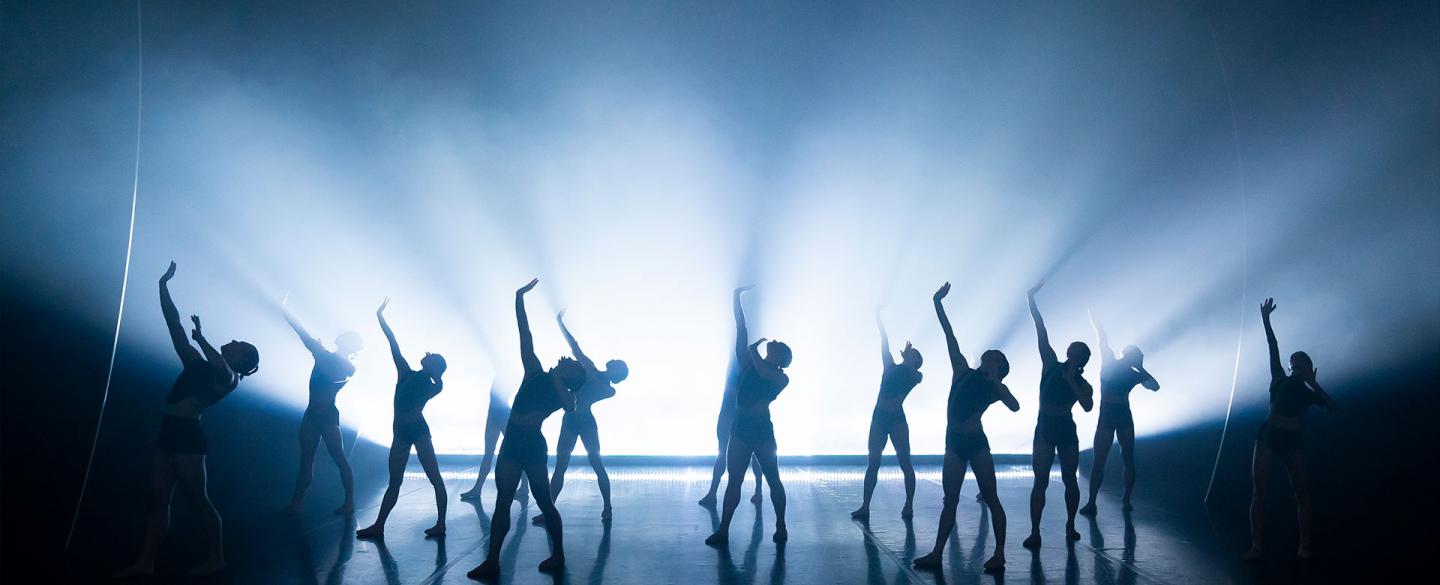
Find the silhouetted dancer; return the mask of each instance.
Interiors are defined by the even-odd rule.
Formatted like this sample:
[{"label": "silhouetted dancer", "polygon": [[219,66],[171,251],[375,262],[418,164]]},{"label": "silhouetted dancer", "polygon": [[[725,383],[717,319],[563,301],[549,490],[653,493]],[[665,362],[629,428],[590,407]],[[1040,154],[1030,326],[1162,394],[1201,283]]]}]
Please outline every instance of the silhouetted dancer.
[{"label": "silhouetted dancer", "polygon": [[[556,320],[577,361],[584,367],[587,375],[585,383],[575,394],[575,408],[563,415],[559,439],[557,444],[556,465],[550,480],[551,497],[557,499],[563,487],[565,474],[578,437],[586,449],[588,462],[596,475],[598,487],[603,500],[602,521],[609,521],[612,516],[609,478],[601,457],[597,423],[592,411],[593,404],[617,394],[612,385],[627,379],[629,372],[627,364],[623,360],[614,359],[607,361],[605,370],[600,370],[590,358],[584,354],[574,337],[562,321],[566,311],[562,310],[556,315]],[[545,520],[544,514],[532,517],[532,524],[541,525]]]},{"label": "silhouetted dancer", "polygon": [[389,480],[376,521],[371,526],[357,531],[358,538],[383,538],[385,523],[398,498],[412,446],[427,478],[433,487],[437,509],[437,523],[424,531],[428,538],[444,535],[446,528],[447,495],[436,457],[429,427],[423,415],[423,409],[427,402],[443,390],[442,377],[447,367],[445,359],[439,354],[427,352],[421,359],[421,370],[412,370],[401,352],[393,332],[383,314],[390,300],[386,297],[376,312],[380,326],[388,342],[397,373],[394,401],[394,414],[392,440],[388,458]]},{"label": "silhouetted dancer", "polygon": [[209,442],[199,422],[203,412],[234,391],[242,379],[258,371],[259,357],[257,349],[249,343],[231,340],[217,351],[202,334],[200,318],[191,316],[193,327],[190,337],[199,347],[199,351],[188,341],[167,285],[177,270],[173,260],[159,281],[160,303],[172,344],[184,367],[167,395],[156,449],[153,454],[150,472],[150,489],[146,525],[138,558],[132,565],[114,575],[119,578],[154,574],[155,559],[168,527],[170,506],[174,487],[178,482],[204,532],[207,558],[191,570],[192,575],[216,573],[225,569],[222,542],[222,521],[207,494],[205,456]]},{"label": "silhouetted dancer", "polygon": [[1091,317],[1091,323],[1096,333],[1101,354],[1101,402],[1093,448],[1094,457],[1090,474],[1088,503],[1079,510],[1079,514],[1092,515],[1096,514],[1096,497],[1102,483],[1106,464],[1113,441],[1118,438],[1122,454],[1124,489],[1122,511],[1133,510],[1132,497],[1135,479],[1135,428],[1128,395],[1137,384],[1153,391],[1159,391],[1160,384],[1143,366],[1143,352],[1133,345],[1124,347],[1122,356],[1117,358],[1110,346],[1104,329]]},{"label": "silhouetted dancer", "polygon": [[328,350],[320,340],[309,333],[294,315],[288,310],[287,299],[282,299],[282,310],[285,318],[315,360],[309,380],[309,401],[302,417],[298,435],[301,455],[293,496],[288,508],[290,513],[297,513],[312,479],[314,463],[319,442],[323,439],[328,452],[338,468],[345,494],[344,502],[333,513],[347,516],[354,512],[353,475],[343,447],[336,396],[355,373],[354,357],[363,347],[362,339],[355,331],[345,331],[335,338],[335,351]]},{"label": "silhouetted dancer", "polygon": [[981,498],[989,510],[996,541],[995,554],[983,564],[985,572],[1000,570],[1005,565],[1006,516],[997,494],[994,462],[981,420],[984,412],[992,402],[1000,401],[1014,413],[1020,409],[1019,403],[1002,381],[1009,371],[1008,359],[1001,351],[994,349],[984,351],[978,368],[971,368],[960,350],[942,301],[952,287],[947,281],[933,296],[934,309],[945,336],[952,369],[952,376],[947,403],[947,428],[942,472],[943,504],[935,544],[930,554],[913,560],[916,567],[938,569],[941,565],[943,549],[955,526],[957,505],[968,465],[975,473]]},{"label": "silhouetted dancer", "polygon": [[882,357],[882,377],[867,439],[868,453],[867,467],[864,478],[863,498],[861,507],[850,514],[853,519],[868,519],[870,502],[878,477],[878,472],[887,440],[893,443],[898,464],[902,472],[905,491],[905,502],[901,512],[902,519],[913,516],[913,500],[915,488],[915,474],[912,466],[908,424],[903,407],[904,400],[923,377],[919,370],[923,361],[922,354],[907,341],[901,353],[902,361],[898,364],[894,361],[881,314],[877,308],[876,323],[880,334]]},{"label": "silhouetted dancer", "polygon": [[[716,433],[718,448],[712,471],[712,479],[707,493],[698,502],[701,506],[712,507],[716,504],[719,485],[726,470],[728,446],[734,428],[735,410],[735,396],[739,385],[740,373],[739,363],[732,354],[727,367],[726,378],[720,411],[717,418]],[[758,504],[763,501],[762,488],[763,482],[759,461],[752,457],[750,468],[755,478],[755,490],[751,498],[752,503]]]},{"label": "silhouetted dancer", "polygon": [[561,571],[565,564],[561,518],[554,505],[548,482],[547,463],[548,447],[541,430],[542,421],[557,410],[573,411],[576,404],[575,391],[584,386],[587,376],[585,369],[578,361],[564,356],[547,372],[536,355],[524,303],[524,295],[538,284],[537,278],[516,291],[515,307],[520,340],[520,355],[524,371],[524,377],[513,403],[507,427],[499,451],[496,467],[497,498],[492,517],[488,555],[484,562],[466,574],[473,579],[493,579],[499,577],[501,548],[510,526],[510,508],[522,473],[529,478],[532,492],[545,519],[545,526],[551,542],[551,556],[538,564],[541,572]]},{"label": "silhouetted dancer", "polygon": [[[508,423],[511,410],[507,399],[500,391],[496,384],[492,383],[489,393],[489,402],[484,433],[484,454],[478,470],[476,479],[471,489],[460,494],[459,498],[463,501],[479,501],[482,488],[492,469],[500,439]],[[516,500],[525,508],[528,504],[528,480],[522,475],[521,482],[516,494]]]},{"label": "silhouetted dancer", "polygon": [[1036,329],[1042,368],[1039,392],[1039,415],[1032,446],[1032,463],[1034,478],[1030,501],[1031,533],[1022,543],[1025,548],[1038,549],[1041,543],[1039,528],[1049,481],[1049,473],[1057,453],[1060,459],[1067,515],[1066,534],[1068,540],[1078,540],[1080,536],[1074,525],[1080,494],[1077,478],[1078,458],[1078,436],[1071,410],[1077,401],[1087,413],[1093,408],[1093,387],[1083,378],[1084,368],[1091,354],[1087,345],[1079,341],[1072,342],[1067,348],[1067,360],[1060,363],[1049,342],[1047,331],[1034,297],[1045,283],[1041,281],[1027,292],[1027,301]]},{"label": "silhouetted dancer", "polygon": [[742,293],[754,287],[740,287],[733,292],[733,309],[737,332],[735,350],[740,369],[739,382],[737,388],[734,426],[727,450],[728,475],[720,527],[704,541],[709,545],[724,546],[728,545],[728,531],[735,509],[738,505],[746,468],[753,458],[758,460],[763,474],[771,489],[772,501],[776,516],[776,526],[772,541],[779,543],[789,539],[785,521],[786,498],[778,467],[777,448],[768,405],[788,386],[788,377],[782,370],[792,362],[792,351],[785,343],[771,340],[766,347],[766,354],[762,359],[757,347],[767,340],[763,337],[747,345],[748,335],[741,299]]},{"label": "silhouetted dancer", "polygon": [[1264,518],[1264,502],[1268,491],[1269,477],[1276,457],[1281,460],[1289,475],[1297,504],[1297,516],[1299,527],[1299,544],[1297,556],[1303,559],[1311,558],[1311,533],[1312,505],[1309,480],[1303,446],[1303,416],[1310,405],[1322,406],[1331,411],[1335,408],[1333,400],[1317,382],[1316,370],[1310,357],[1303,351],[1294,352],[1290,357],[1290,375],[1286,373],[1281,363],[1278,345],[1270,317],[1276,307],[1273,299],[1267,298],[1260,307],[1267,341],[1271,375],[1268,419],[1261,425],[1255,444],[1252,463],[1253,490],[1250,508],[1251,546],[1245,556],[1246,560],[1255,561],[1261,558],[1262,534]]}]

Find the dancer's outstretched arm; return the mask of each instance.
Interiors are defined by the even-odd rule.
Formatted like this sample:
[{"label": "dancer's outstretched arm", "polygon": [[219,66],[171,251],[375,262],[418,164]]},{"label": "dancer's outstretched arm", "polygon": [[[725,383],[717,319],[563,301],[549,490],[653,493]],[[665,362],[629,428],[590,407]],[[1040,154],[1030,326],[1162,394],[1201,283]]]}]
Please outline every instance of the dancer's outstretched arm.
[{"label": "dancer's outstretched arm", "polygon": [[1005,384],[998,384],[998,388],[996,392],[1000,400],[1007,408],[1013,412],[1018,412],[1020,409],[1020,404]]},{"label": "dancer's outstretched arm", "polygon": [[1114,351],[1111,347],[1105,329],[1096,320],[1091,313],[1087,309],[1087,315],[1096,334],[1097,338],[1097,345],[1102,357],[1102,366],[1117,359]]},{"label": "dancer's outstretched arm", "polygon": [[1047,368],[1058,363],[1058,359],[1048,340],[1048,333],[1034,296],[1045,285],[1043,280],[1027,291],[1027,299],[1030,312],[1036,328],[1038,348],[1042,361],[1042,365]]},{"label": "dancer's outstretched arm", "polygon": [[1157,391],[1161,388],[1159,382],[1142,365],[1135,367],[1136,372],[1141,375],[1140,384],[1145,388],[1152,391]]},{"label": "dancer's outstretched arm", "polygon": [[950,322],[943,306],[943,300],[950,290],[951,284],[947,281],[932,297],[937,316],[945,336],[954,378],[957,379],[964,374],[969,372],[968,362],[960,350]]},{"label": "dancer's outstretched arm", "polygon": [[566,313],[564,308],[556,314],[556,320],[559,326],[563,336],[567,342],[576,360],[580,362],[589,371],[593,371],[597,370],[595,363],[582,351],[578,343],[565,324],[563,320]]},{"label": "dancer's outstretched arm", "polygon": [[384,316],[383,312],[388,307],[389,299],[387,296],[382,302],[376,312],[377,317],[381,328],[388,342],[392,356],[397,372],[397,379],[402,379],[406,376],[414,371],[409,365],[407,361],[404,357],[399,347],[395,336]]},{"label": "dancer's outstretched arm", "polygon": [[880,335],[883,367],[887,371],[896,364],[892,354],[888,337],[881,313],[881,308],[877,308],[875,314],[876,322]]},{"label": "dancer's outstretched arm", "polygon": [[171,296],[167,283],[173,278],[176,271],[176,263],[172,261],[167,270],[159,280],[160,303],[172,344],[179,358],[184,362],[201,359],[201,354],[190,344],[180,320],[180,316]]},{"label": "dancer's outstretched arm", "polygon": [[1316,394],[1316,402],[1331,412],[1335,412],[1336,406],[1331,396],[1317,382],[1318,368],[1312,368],[1309,376],[1306,381]]},{"label": "dancer's outstretched arm", "polygon": [[1271,322],[1270,316],[1277,307],[1272,298],[1267,298],[1261,305],[1262,320],[1266,336],[1272,380],[1278,380],[1285,377],[1285,372],[1280,357],[1277,340]]},{"label": "dancer's outstretched arm", "polygon": [[317,355],[328,353],[319,339],[313,336],[293,314],[288,308],[288,294],[286,298],[282,298],[282,311],[285,319],[292,329],[297,335],[305,346],[312,354]]},{"label": "dancer's outstretched arm", "polygon": [[524,295],[535,287],[538,283],[537,277],[516,291],[515,306],[520,342],[520,352],[525,375],[542,372],[543,368],[534,351],[533,337],[528,322],[524,301]]},{"label": "dancer's outstretched arm", "polygon": [[191,336],[201,348],[207,362],[219,375],[228,381],[225,388],[218,397],[222,398],[237,387],[237,375],[231,368],[228,362],[219,351],[214,348],[203,335],[199,316],[191,315],[193,326]]},{"label": "dancer's outstretched arm", "polygon": [[741,298],[743,293],[753,289],[753,286],[742,286],[733,291],[733,311],[736,328],[736,337],[735,346],[736,358],[742,371],[755,366],[754,347],[748,344],[748,331]]}]

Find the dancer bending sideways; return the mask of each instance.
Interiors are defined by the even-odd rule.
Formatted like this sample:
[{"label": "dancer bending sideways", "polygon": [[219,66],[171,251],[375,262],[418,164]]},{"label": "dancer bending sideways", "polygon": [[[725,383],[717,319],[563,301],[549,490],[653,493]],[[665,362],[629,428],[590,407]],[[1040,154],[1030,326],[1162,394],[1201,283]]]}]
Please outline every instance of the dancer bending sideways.
[{"label": "dancer bending sideways", "polygon": [[1020,409],[1019,403],[1002,381],[1009,371],[1008,359],[1000,350],[992,349],[983,353],[979,367],[972,369],[961,352],[942,302],[952,286],[947,282],[935,293],[933,300],[938,319],[945,335],[952,368],[952,376],[947,405],[947,429],[942,473],[943,503],[935,544],[932,553],[914,560],[915,567],[936,569],[941,566],[943,549],[955,526],[956,511],[967,466],[975,473],[981,498],[990,512],[993,531],[996,536],[995,553],[983,564],[986,572],[1002,570],[1005,564],[1006,516],[997,494],[994,462],[981,421],[982,415],[991,403],[999,400],[1014,413]]},{"label": "dancer bending sideways", "polygon": [[[612,385],[620,383],[629,376],[628,366],[624,361],[613,359],[607,362],[605,371],[598,369],[595,363],[584,353],[563,321],[565,311],[561,310],[555,318],[576,359],[585,369],[587,376],[584,384],[575,394],[575,408],[563,415],[556,456],[556,465],[550,481],[551,498],[557,499],[564,485],[564,476],[578,438],[584,445],[589,463],[596,475],[603,502],[602,521],[609,521],[612,516],[610,482],[601,456],[597,422],[591,408],[594,403],[613,397],[616,393]],[[545,522],[544,513],[532,517],[532,524],[541,525]]]},{"label": "dancer bending sideways", "polygon": [[867,467],[864,478],[863,498],[861,507],[850,514],[853,519],[868,519],[870,502],[878,477],[878,472],[887,440],[893,443],[897,460],[902,472],[905,491],[905,502],[901,512],[901,518],[910,518],[913,514],[913,500],[915,488],[915,474],[912,466],[908,424],[903,407],[904,400],[923,377],[919,370],[923,361],[922,354],[907,342],[901,353],[902,361],[898,364],[894,361],[881,314],[877,308],[876,321],[880,334],[882,357],[882,377],[868,435],[868,452]]},{"label": "dancer bending sideways", "polygon": [[[484,453],[475,482],[471,489],[460,494],[460,499],[465,501],[478,500],[483,486],[492,469],[500,438],[508,424],[511,410],[507,397],[502,394],[496,384],[492,383],[489,393],[489,402],[484,432]],[[528,481],[522,476],[515,498],[524,508],[528,503]]]},{"label": "dancer bending sideways", "polygon": [[377,518],[371,526],[357,531],[358,538],[383,538],[386,521],[397,501],[412,446],[433,489],[437,508],[437,523],[424,531],[428,538],[442,536],[446,529],[447,493],[439,469],[429,427],[422,413],[426,403],[443,390],[442,377],[447,367],[445,359],[439,354],[427,353],[421,358],[421,370],[413,370],[404,357],[393,332],[383,314],[390,300],[386,298],[376,312],[381,329],[387,339],[397,372],[397,380],[394,399],[394,417],[392,439],[388,460],[389,479]]},{"label": "dancer bending sideways", "polygon": [[733,308],[737,331],[735,350],[740,370],[736,399],[734,426],[727,449],[728,475],[720,525],[705,541],[708,545],[723,546],[728,545],[728,532],[735,509],[738,505],[746,469],[753,457],[758,461],[762,472],[771,489],[771,498],[776,517],[776,525],[773,540],[778,543],[788,539],[785,518],[786,497],[778,469],[777,448],[768,405],[788,386],[788,378],[783,369],[792,362],[792,352],[786,344],[776,341],[768,342],[764,358],[759,353],[758,346],[767,340],[763,337],[747,345],[748,335],[741,299],[743,293],[754,287],[740,287],[733,292]]},{"label": "dancer bending sideways", "polygon": [[1066,361],[1060,362],[1049,342],[1047,331],[1034,297],[1043,286],[1043,281],[1027,291],[1027,301],[1036,329],[1042,368],[1039,396],[1039,416],[1032,446],[1032,462],[1034,478],[1030,501],[1031,533],[1022,543],[1025,548],[1038,549],[1041,543],[1039,528],[1049,481],[1049,473],[1057,453],[1060,459],[1067,516],[1066,535],[1071,542],[1081,537],[1074,525],[1080,494],[1077,478],[1078,458],[1078,436],[1071,410],[1077,401],[1087,413],[1093,408],[1093,388],[1082,376],[1091,353],[1087,345],[1079,340],[1068,345]]},{"label": "dancer bending sideways", "polygon": [[1303,416],[1311,405],[1323,406],[1332,413],[1336,405],[1316,379],[1316,370],[1310,357],[1303,351],[1294,352],[1289,358],[1290,372],[1288,376],[1281,362],[1278,345],[1270,317],[1276,308],[1273,299],[1266,299],[1260,308],[1267,341],[1271,374],[1269,412],[1255,442],[1252,466],[1253,489],[1250,512],[1252,545],[1244,558],[1253,561],[1261,559],[1265,499],[1268,492],[1269,477],[1276,458],[1282,462],[1289,475],[1297,504],[1297,516],[1299,527],[1299,544],[1297,556],[1305,560],[1311,557],[1312,502],[1303,444]]},{"label": "dancer bending sideways", "polygon": [[352,360],[364,346],[360,336],[352,331],[341,333],[335,340],[335,351],[328,350],[320,340],[309,333],[288,308],[287,299],[282,299],[282,310],[285,318],[314,359],[309,382],[309,401],[302,417],[299,431],[300,459],[293,496],[288,508],[291,513],[298,512],[311,481],[318,444],[323,439],[328,452],[339,471],[346,498],[334,514],[347,515],[354,512],[353,475],[343,447],[336,396],[357,370]]},{"label": "dancer bending sideways", "polygon": [[[717,418],[716,432],[718,448],[712,472],[712,479],[707,493],[697,502],[702,506],[711,507],[716,504],[719,485],[726,469],[728,447],[734,427],[735,411],[735,398],[740,379],[740,367],[732,352],[726,374],[726,379],[720,412]],[[757,505],[763,501],[762,488],[763,482],[759,461],[752,457],[750,468],[755,479],[755,490],[750,500]]]},{"label": "dancer bending sideways", "polygon": [[199,317],[191,316],[193,327],[190,335],[199,349],[189,343],[167,285],[176,272],[176,264],[172,261],[159,282],[160,304],[172,344],[184,367],[167,395],[157,446],[152,458],[147,519],[139,555],[133,564],[114,576],[120,578],[153,574],[155,558],[168,527],[170,506],[175,484],[179,484],[204,532],[207,555],[204,561],[192,569],[191,574],[210,574],[224,570],[221,518],[208,497],[205,458],[208,442],[200,422],[201,414],[236,389],[240,381],[258,370],[259,356],[255,347],[249,343],[232,340],[216,350],[203,335]]},{"label": "dancer bending sideways", "polygon": [[1096,515],[1096,496],[1102,484],[1107,460],[1113,441],[1118,438],[1122,454],[1124,488],[1123,511],[1133,510],[1132,497],[1135,480],[1135,427],[1128,396],[1136,384],[1157,392],[1161,386],[1143,366],[1143,353],[1134,345],[1125,347],[1121,356],[1117,358],[1110,346],[1104,329],[1091,317],[1091,323],[1096,333],[1101,354],[1101,403],[1093,447],[1094,458],[1090,475],[1088,503],[1078,511],[1087,516]]},{"label": "dancer bending sideways", "polygon": [[538,284],[537,278],[516,291],[515,307],[520,340],[520,354],[524,372],[523,380],[515,398],[496,464],[497,495],[489,537],[488,557],[466,575],[472,579],[489,580],[498,578],[500,570],[499,562],[502,545],[510,527],[510,508],[522,474],[529,478],[531,489],[545,520],[545,526],[551,542],[551,556],[538,564],[541,572],[561,571],[565,564],[561,518],[554,505],[548,484],[547,463],[548,447],[541,430],[542,422],[556,410],[574,411],[576,404],[575,391],[583,387],[587,379],[586,369],[574,359],[563,357],[547,372],[536,355],[524,303],[524,295]]}]

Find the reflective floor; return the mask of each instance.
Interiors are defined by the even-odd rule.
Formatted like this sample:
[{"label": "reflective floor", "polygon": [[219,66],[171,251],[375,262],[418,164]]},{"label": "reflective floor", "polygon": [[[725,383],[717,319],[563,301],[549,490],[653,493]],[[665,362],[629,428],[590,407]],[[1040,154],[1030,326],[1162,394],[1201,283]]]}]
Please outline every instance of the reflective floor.
[{"label": "reflective floor", "polygon": [[[1217,583],[1249,581],[1229,544],[1222,546],[1203,520],[1140,501],[1132,514],[1122,514],[1114,494],[1102,494],[1099,517],[1079,520],[1080,541],[1069,547],[1063,537],[1063,495],[1058,476],[1052,481],[1043,525],[1044,546],[1034,555],[1019,544],[1028,531],[1029,470],[1021,466],[1003,468],[998,488],[1009,517],[1008,567],[1001,575],[985,575],[980,568],[994,545],[988,516],[974,498],[974,483],[966,481],[956,531],[947,545],[943,572],[916,571],[909,562],[933,546],[941,497],[938,467],[920,467],[913,523],[899,518],[904,488],[893,466],[883,472],[868,524],[848,517],[859,502],[863,468],[855,466],[787,467],[789,544],[778,546],[771,541],[774,515],[768,495],[760,507],[743,500],[735,520],[729,548],[717,550],[702,543],[718,522],[717,512],[695,504],[708,486],[708,469],[695,467],[618,467],[611,470],[615,517],[608,526],[600,521],[601,499],[589,470],[571,472],[560,500],[569,564],[564,574],[553,578],[535,570],[549,550],[544,530],[529,523],[536,506],[511,508],[516,520],[503,550],[503,583],[829,584],[834,583]],[[494,499],[493,481],[479,506],[457,500],[474,479],[473,467],[446,469],[450,503],[448,536],[426,540],[421,532],[435,521],[435,504],[428,484],[415,468],[408,476],[383,542],[356,541],[353,531],[373,520],[381,493],[364,493],[354,520],[329,515],[339,494],[317,488],[301,516],[289,517],[270,512],[243,517],[224,509],[230,571],[211,582],[289,584],[347,583],[406,584],[471,583],[464,574],[483,560]],[[173,575],[183,574],[183,553],[172,553],[156,582],[192,582]],[[192,527],[176,527],[177,535],[194,535]]]}]

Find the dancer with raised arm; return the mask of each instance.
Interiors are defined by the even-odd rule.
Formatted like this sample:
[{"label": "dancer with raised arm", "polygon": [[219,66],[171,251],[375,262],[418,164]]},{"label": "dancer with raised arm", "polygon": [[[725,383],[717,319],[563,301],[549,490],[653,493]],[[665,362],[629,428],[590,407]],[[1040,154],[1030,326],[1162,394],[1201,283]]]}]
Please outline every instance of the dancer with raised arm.
[{"label": "dancer with raised arm", "polygon": [[166,397],[157,446],[153,454],[150,472],[149,506],[140,552],[134,563],[116,574],[117,579],[153,574],[155,560],[169,524],[169,510],[175,485],[179,484],[204,532],[207,555],[204,561],[192,569],[191,574],[210,574],[225,570],[222,541],[222,521],[207,494],[206,455],[209,443],[199,420],[203,413],[235,390],[242,379],[258,371],[259,357],[257,349],[249,343],[231,340],[217,351],[204,336],[198,316],[191,316],[193,327],[190,335],[199,349],[190,344],[167,285],[177,270],[173,260],[159,282],[160,304],[173,347],[184,367]]},{"label": "dancer with raised arm", "polygon": [[1309,559],[1311,555],[1312,500],[1303,444],[1303,416],[1310,406],[1322,406],[1333,413],[1335,405],[1328,393],[1319,385],[1313,361],[1304,351],[1296,351],[1289,357],[1290,372],[1287,376],[1281,362],[1278,344],[1271,322],[1271,314],[1277,309],[1273,299],[1267,298],[1260,307],[1266,336],[1271,374],[1269,412],[1266,420],[1261,426],[1254,447],[1252,466],[1253,493],[1250,508],[1251,546],[1245,557],[1249,562],[1261,559],[1265,499],[1268,492],[1269,478],[1275,459],[1280,459],[1289,475],[1297,504],[1299,535],[1298,558]]},{"label": "dancer with raised arm", "polygon": [[[721,480],[727,469],[727,455],[729,442],[734,428],[735,410],[735,397],[739,385],[740,367],[732,353],[727,368],[725,385],[722,397],[721,409],[717,418],[716,433],[718,448],[712,471],[712,477],[708,491],[698,502],[701,506],[712,507],[717,503],[717,494]],[[752,503],[758,504],[763,501],[762,488],[762,474],[758,460],[752,458],[750,468],[755,479],[755,490],[751,498]]]},{"label": "dancer with raised arm", "polygon": [[355,373],[354,357],[364,346],[358,333],[346,330],[335,338],[335,351],[328,350],[318,338],[310,334],[289,309],[287,296],[281,303],[284,317],[314,359],[309,382],[309,400],[301,420],[299,438],[301,458],[292,499],[288,507],[289,513],[297,513],[311,482],[318,444],[323,439],[328,452],[339,471],[345,494],[344,502],[333,513],[340,515],[348,515],[354,512],[353,475],[343,447],[336,396]]},{"label": "dancer with raised arm", "polygon": [[[484,432],[484,453],[473,486],[458,497],[463,501],[479,501],[483,485],[492,470],[500,439],[509,420],[511,410],[507,397],[502,394],[496,382],[492,382],[489,392],[489,401]],[[515,498],[523,508],[528,505],[528,481],[523,474]]]},{"label": "dancer with raised arm", "polygon": [[788,377],[782,370],[791,364],[793,356],[790,348],[780,341],[769,341],[765,356],[759,355],[758,346],[767,341],[763,337],[752,343],[748,343],[748,333],[742,303],[742,294],[754,287],[740,287],[733,292],[733,309],[737,332],[735,350],[740,370],[737,388],[734,427],[727,450],[728,475],[719,528],[705,540],[707,545],[728,546],[728,531],[735,509],[738,505],[746,468],[753,458],[758,460],[763,474],[771,489],[771,498],[776,517],[776,526],[772,541],[779,543],[789,539],[785,521],[786,495],[779,474],[776,442],[768,405],[788,386]]},{"label": "dancer with raised arm", "polygon": [[1069,541],[1079,540],[1080,535],[1074,526],[1080,495],[1077,478],[1078,460],[1078,435],[1072,415],[1073,406],[1078,402],[1087,413],[1093,408],[1093,388],[1083,377],[1084,367],[1092,354],[1087,345],[1079,341],[1072,342],[1067,348],[1067,360],[1060,363],[1049,342],[1047,331],[1034,297],[1045,283],[1041,281],[1027,292],[1027,303],[1036,328],[1038,347],[1042,363],[1039,397],[1039,416],[1032,446],[1032,463],[1034,478],[1030,501],[1031,533],[1022,543],[1025,548],[1038,549],[1041,543],[1039,528],[1049,482],[1049,475],[1057,453],[1060,459],[1067,515],[1066,536]]},{"label": "dancer with raised arm", "polygon": [[531,489],[545,519],[545,526],[551,542],[551,556],[539,564],[539,570],[546,573],[563,570],[565,563],[561,517],[555,507],[549,489],[547,467],[548,446],[541,430],[542,422],[556,410],[574,411],[576,405],[575,392],[585,385],[587,374],[585,368],[573,359],[563,356],[552,369],[546,371],[536,355],[523,297],[539,283],[537,278],[516,291],[515,308],[520,340],[520,356],[524,371],[524,378],[514,400],[496,464],[497,496],[492,518],[487,560],[466,574],[472,579],[489,580],[499,578],[501,548],[510,527],[510,508],[522,474],[529,478]]},{"label": "dancer with raised arm", "polygon": [[911,456],[908,424],[903,407],[904,400],[923,377],[919,370],[923,361],[922,354],[907,341],[901,353],[902,361],[898,364],[894,361],[880,309],[876,309],[876,323],[880,334],[882,358],[882,376],[867,441],[868,450],[867,467],[864,478],[862,506],[850,514],[853,519],[869,519],[869,506],[878,477],[878,472],[887,440],[893,443],[898,464],[902,470],[905,492],[905,501],[900,514],[903,519],[913,516],[913,500],[915,489],[915,477]]},{"label": "dancer with raised arm", "polygon": [[390,301],[386,297],[375,313],[388,343],[397,373],[394,401],[393,433],[388,459],[389,480],[377,518],[372,525],[357,531],[357,538],[383,538],[386,521],[397,501],[412,446],[427,478],[433,487],[437,510],[437,523],[424,531],[427,537],[440,537],[446,532],[447,495],[443,479],[440,473],[428,424],[423,415],[425,405],[443,390],[442,376],[447,368],[446,360],[439,354],[426,352],[422,358],[420,370],[413,370],[402,353],[395,336],[383,314]]},{"label": "dancer with raised arm", "polygon": [[[613,384],[618,384],[627,378],[629,373],[627,364],[623,360],[614,359],[607,361],[605,370],[600,370],[593,361],[584,353],[564,322],[565,310],[562,309],[556,316],[557,323],[575,358],[586,369],[586,382],[575,394],[575,408],[563,414],[559,439],[557,444],[556,465],[550,480],[551,497],[557,500],[564,484],[564,476],[578,438],[584,444],[589,464],[596,475],[598,487],[603,500],[602,521],[609,521],[612,516],[610,492],[610,482],[601,457],[597,422],[591,409],[594,403],[613,397],[616,393]],[[532,517],[532,524],[541,525],[545,522],[544,513]]]},{"label": "dancer with raised arm", "polygon": [[1160,384],[1143,366],[1143,352],[1133,345],[1124,347],[1122,356],[1117,358],[1110,346],[1104,328],[1091,317],[1090,321],[1096,333],[1101,359],[1101,403],[1093,447],[1094,458],[1090,475],[1088,503],[1078,511],[1087,516],[1096,514],[1096,497],[1102,483],[1106,464],[1113,441],[1118,438],[1122,454],[1124,489],[1122,509],[1127,512],[1133,509],[1132,498],[1135,479],[1135,428],[1128,395],[1137,384],[1151,391],[1159,391]]},{"label": "dancer with raised arm", "polygon": [[981,420],[983,413],[992,402],[1000,401],[1013,412],[1019,412],[1019,402],[1002,382],[1009,371],[1008,359],[1001,351],[994,349],[984,351],[978,368],[971,368],[961,352],[942,302],[952,286],[947,282],[933,295],[933,304],[945,336],[952,369],[952,376],[947,404],[947,428],[942,473],[943,503],[935,545],[930,554],[913,560],[916,567],[936,569],[941,566],[943,549],[955,526],[956,511],[967,466],[975,473],[981,499],[988,508],[996,540],[994,555],[984,563],[984,570],[990,572],[1003,569],[1005,564],[1006,516],[997,495],[994,461]]}]

